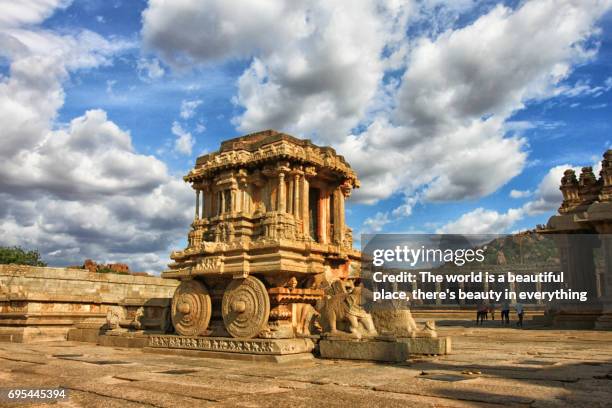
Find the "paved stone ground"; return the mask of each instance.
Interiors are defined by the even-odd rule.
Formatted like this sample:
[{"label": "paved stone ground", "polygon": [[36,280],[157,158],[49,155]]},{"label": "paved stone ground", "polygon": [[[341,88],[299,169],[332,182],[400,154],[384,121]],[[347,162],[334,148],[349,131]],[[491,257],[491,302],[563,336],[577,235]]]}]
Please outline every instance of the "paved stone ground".
[{"label": "paved stone ground", "polygon": [[[381,407],[431,406],[440,407],[497,406],[501,405],[540,407],[579,406],[612,406],[612,332],[543,330],[523,330],[493,327],[476,328],[457,326],[440,328],[441,334],[453,336],[454,354],[444,357],[416,359],[400,364],[320,360],[304,363],[259,363],[150,354],[138,350],[96,346],[86,343],[0,344],[0,387],[66,387],[71,390],[69,400],[54,405],[60,407],[124,407],[151,406],[156,407],[203,406],[226,407],[297,407],[326,406],[347,408],[356,406]],[[8,404],[1,406],[50,406],[46,404]]]}]

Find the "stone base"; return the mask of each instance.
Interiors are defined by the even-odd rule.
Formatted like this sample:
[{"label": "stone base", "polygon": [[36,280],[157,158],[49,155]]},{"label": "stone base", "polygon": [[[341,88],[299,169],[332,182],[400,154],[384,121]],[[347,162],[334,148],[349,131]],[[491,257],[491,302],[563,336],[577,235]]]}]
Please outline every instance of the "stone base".
[{"label": "stone base", "polygon": [[610,312],[606,314],[599,317],[598,318],[595,323],[595,329],[610,330],[612,330],[612,312]]},{"label": "stone base", "polygon": [[432,355],[449,354],[451,351],[451,338],[447,337],[431,338],[400,338],[393,341],[369,340],[320,340],[319,345],[321,358],[338,359],[364,360],[394,362],[403,362],[410,358],[411,355]]},{"label": "stone base", "polygon": [[75,328],[69,330],[67,334],[67,340],[70,341],[97,343],[99,338],[103,333],[100,329],[88,328]]},{"label": "stone base", "polygon": [[250,354],[230,352],[222,352],[182,349],[157,348],[153,347],[144,347],[143,351],[149,353],[194,357],[205,358],[212,358],[243,361],[258,362],[283,363],[294,362],[310,362],[314,361],[314,357],[311,352],[279,355],[261,354]]},{"label": "stone base", "polygon": [[67,338],[68,327],[41,326],[37,327],[0,327],[0,341],[4,342],[27,343],[34,342],[57,341],[65,341]]},{"label": "stone base", "polygon": [[115,347],[136,348],[142,348],[146,346],[148,341],[148,336],[140,332],[128,332],[119,334],[115,333],[110,333],[108,332],[104,335],[99,336],[97,344],[101,346]]},{"label": "stone base", "polygon": [[546,312],[546,316],[551,325],[556,328],[569,329],[612,329],[612,300],[608,299],[598,299],[587,302],[566,302],[555,304]]},{"label": "stone base", "polygon": [[308,353],[314,349],[314,343],[312,340],[303,338],[285,339],[240,339],[220,337],[191,337],[172,335],[148,335],[147,348],[166,349],[174,349],[193,350],[229,354],[233,353],[237,354],[258,355],[273,355],[277,356],[293,354]]}]

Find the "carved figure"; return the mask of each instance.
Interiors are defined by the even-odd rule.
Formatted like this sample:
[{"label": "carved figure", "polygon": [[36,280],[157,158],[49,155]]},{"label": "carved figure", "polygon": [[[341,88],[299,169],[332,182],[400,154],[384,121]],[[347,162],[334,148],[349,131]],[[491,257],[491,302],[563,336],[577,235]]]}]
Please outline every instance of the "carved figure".
[{"label": "carved figure", "polygon": [[295,331],[298,336],[302,337],[306,337],[311,335],[314,329],[320,332],[321,327],[318,323],[318,318],[320,315],[312,305],[304,303],[298,303],[294,305],[295,325]]},{"label": "carved figure", "polygon": [[363,337],[360,325],[361,324],[365,330],[365,334],[369,336],[373,336],[377,335],[371,315],[364,310],[362,306],[362,287],[358,286],[349,292],[339,293],[331,296],[324,300],[320,312],[321,316],[320,319],[324,335],[340,335],[344,334],[336,328],[340,322],[348,323],[350,332],[352,336],[358,339]]},{"label": "carved figure", "polygon": [[133,321],[131,322],[131,326],[135,328],[137,330],[141,330],[142,328],[142,322],[141,320],[144,316],[144,309],[143,307],[139,307],[136,311],[134,315]]},{"label": "carved figure", "polygon": [[114,330],[120,328],[120,322],[125,319],[126,315],[125,309],[121,306],[112,306],[107,310],[106,322],[109,329]]}]

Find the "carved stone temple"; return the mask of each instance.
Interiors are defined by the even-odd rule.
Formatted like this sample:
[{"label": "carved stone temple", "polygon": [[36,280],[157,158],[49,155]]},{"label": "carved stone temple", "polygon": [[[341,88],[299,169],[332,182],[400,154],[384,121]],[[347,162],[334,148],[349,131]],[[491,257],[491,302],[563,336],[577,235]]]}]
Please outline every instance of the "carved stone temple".
[{"label": "carved stone temple", "polygon": [[195,190],[195,213],[186,248],[172,253],[170,269],[161,276],[182,280],[172,300],[172,322],[177,334],[185,336],[215,336],[241,338],[292,338],[299,334],[308,334],[308,325],[315,312],[313,306],[323,298],[325,289],[335,280],[359,276],[361,253],[352,248],[352,230],[345,225],[345,201],[359,184],[356,174],[342,157],[329,147],[319,147],[309,142],[271,129],[224,141],[219,151],[199,157],[194,168],[184,178]]},{"label": "carved stone temple", "polygon": [[560,254],[562,270],[566,273],[566,284],[573,290],[587,292],[589,300],[585,303],[569,302],[562,301],[552,305],[548,313],[553,324],[561,326],[589,328],[612,328],[612,149],[605,152],[599,177],[594,174],[592,167],[583,167],[578,178],[572,169],[566,170],[561,180],[560,189],[564,197],[557,215],[551,217],[541,232],[552,233]]}]

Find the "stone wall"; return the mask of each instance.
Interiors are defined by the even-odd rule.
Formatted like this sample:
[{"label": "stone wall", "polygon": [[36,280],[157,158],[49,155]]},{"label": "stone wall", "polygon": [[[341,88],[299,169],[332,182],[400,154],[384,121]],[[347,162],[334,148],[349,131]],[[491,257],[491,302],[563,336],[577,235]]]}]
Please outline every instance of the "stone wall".
[{"label": "stone wall", "polygon": [[37,267],[18,265],[0,265],[0,341],[25,342],[43,340],[65,340],[69,330],[80,325],[91,327],[100,327],[105,324],[107,311],[112,306],[125,305],[126,301],[145,304],[157,300],[163,301],[172,297],[178,281],[153,277],[127,275],[123,274],[93,273],[86,270],[63,268]]}]

